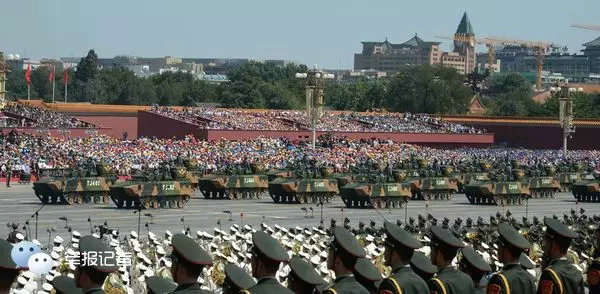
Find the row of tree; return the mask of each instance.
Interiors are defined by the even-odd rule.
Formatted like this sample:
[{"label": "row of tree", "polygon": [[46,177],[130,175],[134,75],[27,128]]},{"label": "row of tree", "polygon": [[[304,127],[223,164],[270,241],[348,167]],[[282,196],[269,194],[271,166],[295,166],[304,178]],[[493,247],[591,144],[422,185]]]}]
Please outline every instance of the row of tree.
[{"label": "row of tree", "polygon": [[[91,49],[87,56],[81,59],[76,71],[69,68],[68,101],[82,101],[105,104],[172,105],[193,105],[199,102],[216,102],[226,107],[286,109],[300,109],[304,107],[304,95],[303,80],[295,79],[294,74],[308,70],[305,66],[292,64],[284,66],[255,62],[251,62],[235,68],[228,73],[229,82],[216,85],[196,79],[192,74],[167,72],[146,78],[137,77],[132,71],[122,68],[99,69],[97,54]],[[508,116],[558,116],[558,98],[552,98],[541,106],[532,99],[532,85],[517,74],[487,76],[479,74],[470,75],[466,78],[449,67],[415,66],[402,73],[388,79],[360,79],[350,82],[329,81],[325,90],[325,104],[333,109],[359,111],[382,109],[401,112],[447,114],[465,114],[475,91],[479,93],[489,115]],[[50,73],[49,68],[41,67],[31,71],[31,96],[42,98],[49,102],[52,98],[52,85],[48,80]],[[579,94],[574,97],[574,110],[576,117],[600,117],[600,95]],[[14,69],[9,73],[7,87],[9,97],[20,98],[27,97],[27,89],[23,70]],[[60,102],[64,96],[63,73],[57,72],[54,77],[57,87],[55,96]]]}]

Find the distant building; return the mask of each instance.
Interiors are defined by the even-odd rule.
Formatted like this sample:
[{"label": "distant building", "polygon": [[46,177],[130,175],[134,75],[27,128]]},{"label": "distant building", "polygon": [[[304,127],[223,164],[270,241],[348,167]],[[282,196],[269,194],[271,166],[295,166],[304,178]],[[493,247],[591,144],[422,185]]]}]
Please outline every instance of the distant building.
[{"label": "distant building", "polygon": [[441,61],[441,52],[439,46],[440,42],[430,42],[424,41],[416,35],[404,43],[398,44],[392,44],[387,39],[382,42],[361,42],[363,47],[362,52],[354,55],[354,70],[371,70],[382,71],[390,73],[398,72],[406,69],[407,67],[426,64],[428,65],[439,64]]},{"label": "distant building", "polygon": [[466,60],[467,60],[466,56],[462,56],[457,52],[444,52],[442,55],[442,60],[441,65],[445,67],[455,68],[457,72],[464,75],[465,74],[467,70],[466,66],[467,64]]},{"label": "distant building", "polygon": [[[475,37],[475,34],[467,14],[465,11],[458,26],[454,37],[464,40],[468,40],[470,42],[454,41],[454,49],[453,51],[465,59],[462,61],[465,63],[463,67],[464,70],[463,73],[470,73],[474,71],[476,67]],[[455,68],[459,68],[458,64]]]}]

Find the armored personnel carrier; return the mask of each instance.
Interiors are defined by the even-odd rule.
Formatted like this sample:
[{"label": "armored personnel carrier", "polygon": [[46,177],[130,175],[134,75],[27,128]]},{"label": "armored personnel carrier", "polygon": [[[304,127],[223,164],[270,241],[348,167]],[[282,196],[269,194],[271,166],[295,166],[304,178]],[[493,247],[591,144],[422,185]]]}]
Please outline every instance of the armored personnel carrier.
[{"label": "armored personnel carrier", "polygon": [[593,172],[592,176],[586,176],[586,179],[578,181],[572,185],[572,193],[575,198],[579,201],[584,202],[600,202],[600,172]]},{"label": "armored personnel carrier", "polygon": [[555,169],[551,166],[546,166],[545,169],[545,175],[537,175],[529,179],[529,187],[531,194],[531,198],[554,198],[561,189],[560,181],[555,175]]},{"label": "armored personnel carrier", "polygon": [[430,177],[423,178],[421,189],[421,195],[417,195],[416,199],[421,200],[448,200],[452,199],[454,195],[458,190],[458,185],[457,180],[449,176],[452,171],[451,167],[446,166],[441,168],[439,174],[432,172]]},{"label": "armored personnel carrier", "polygon": [[270,169],[266,174],[268,178],[269,181],[276,180],[274,179],[281,178],[289,178],[293,177],[293,172],[289,170],[285,169]]},{"label": "armored personnel carrier", "polygon": [[145,174],[139,173],[135,174],[130,181],[117,183],[110,187],[110,197],[118,208],[143,208],[147,209],[152,208],[183,208],[192,196],[194,192],[192,185],[187,179],[187,170],[183,167],[175,167],[173,168],[163,167],[159,170],[149,171]]},{"label": "armored personnel carrier", "polygon": [[561,186],[561,191],[565,192],[567,191],[571,191],[572,185],[576,182],[584,180],[585,175],[583,171],[583,167],[580,163],[575,163],[574,165],[568,166],[563,167],[561,171],[558,174],[559,181]]},{"label": "armored personnel carrier", "polygon": [[329,177],[332,173],[332,168],[320,168],[318,172],[312,173],[307,167],[296,169],[294,178],[278,178],[268,183],[268,188],[269,194],[275,203],[328,203],[335,195],[339,194],[339,190],[337,180]]},{"label": "armored personnel carrier", "polygon": [[68,205],[90,203],[97,204],[109,204],[109,188],[118,180],[110,165],[103,163],[98,163],[95,167],[84,168],[79,171],[77,175],[66,180],[64,191],[64,197]]},{"label": "armored personnel carrier", "polygon": [[33,187],[34,193],[43,204],[67,204],[66,200],[64,197],[65,182],[71,172],[69,169],[41,169],[39,173],[39,179],[33,183]]},{"label": "armored personnel carrier", "polygon": [[198,189],[199,187],[199,181],[204,175],[205,177],[205,170],[201,169],[198,165],[197,161],[189,158],[187,158],[183,160],[183,164],[178,166],[184,166],[186,169],[186,178],[190,184],[192,184],[193,189]]},{"label": "armored personnel carrier", "polygon": [[524,174],[522,170],[512,170],[512,180],[496,176],[489,181],[475,181],[465,186],[465,195],[471,204],[511,205],[522,205],[530,195],[528,184],[521,181]]},{"label": "armored personnel carrier", "polygon": [[199,181],[199,188],[201,192],[206,199],[221,199],[225,198],[232,199],[250,199],[254,198],[259,199],[268,190],[268,177],[265,173],[264,166],[257,164],[251,164],[249,169],[242,167],[233,167],[226,171],[225,174],[215,174],[202,177]]},{"label": "armored personnel carrier", "polygon": [[[403,208],[412,195],[410,184],[404,182],[407,173],[399,171],[393,174],[394,179],[391,179],[386,176],[370,177],[364,177],[359,181],[346,184],[340,190],[340,196],[345,205],[349,208],[366,208],[370,207],[381,208]],[[368,179],[365,182],[364,178]]]}]

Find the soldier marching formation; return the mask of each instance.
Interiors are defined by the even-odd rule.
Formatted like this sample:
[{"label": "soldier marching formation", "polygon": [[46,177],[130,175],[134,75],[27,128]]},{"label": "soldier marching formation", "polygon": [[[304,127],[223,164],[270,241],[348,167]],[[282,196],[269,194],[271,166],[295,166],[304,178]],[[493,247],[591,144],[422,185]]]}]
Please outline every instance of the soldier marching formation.
[{"label": "soldier marching formation", "polygon": [[[373,220],[369,227],[361,223],[354,229],[347,219],[342,227],[333,222],[329,228],[285,228],[263,224],[258,228],[234,225],[227,232],[216,228],[212,234],[200,230],[194,235],[188,230],[176,234],[166,231],[162,239],[149,231],[146,239],[133,232],[123,238],[118,231],[107,228],[87,237],[73,230],[71,240],[66,242],[59,235],[44,249],[50,252],[54,266],[51,272],[40,278],[25,268],[17,268],[11,257],[12,243],[0,240],[0,293],[243,293],[376,293],[380,294],[401,293],[488,293],[492,294],[524,293],[600,293],[600,218],[572,210],[560,220],[557,216],[518,221],[509,213],[491,216],[489,222],[481,218],[464,222],[458,217],[452,225],[447,217],[441,222],[431,215],[411,219],[406,224],[386,222],[379,228]],[[88,265],[68,263],[67,255],[75,253],[112,252],[115,258],[131,255],[131,264]],[[21,233],[10,235],[13,243],[26,239]]]}]

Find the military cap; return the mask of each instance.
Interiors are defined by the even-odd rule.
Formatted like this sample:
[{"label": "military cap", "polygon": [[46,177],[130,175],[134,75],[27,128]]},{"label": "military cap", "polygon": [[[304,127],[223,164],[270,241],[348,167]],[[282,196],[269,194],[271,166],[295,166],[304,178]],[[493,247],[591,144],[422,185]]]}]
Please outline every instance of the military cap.
[{"label": "military cap", "polygon": [[367,280],[375,282],[383,279],[381,274],[369,259],[365,258],[359,258],[356,263],[354,268],[354,272]]},{"label": "military cap", "polygon": [[520,263],[522,267],[526,269],[534,269],[536,265],[535,264],[526,254],[522,253],[519,258],[519,265]]},{"label": "military cap", "polygon": [[173,248],[173,252],[180,256],[187,262],[196,265],[212,265],[212,260],[208,253],[204,250],[191,238],[183,234],[175,234],[172,238],[171,244]]},{"label": "military cap", "polygon": [[232,284],[241,289],[248,289],[256,285],[256,282],[248,273],[238,266],[234,264],[227,264],[225,267],[225,271],[226,279],[232,283]]},{"label": "military cap", "polygon": [[480,271],[485,272],[490,272],[491,268],[487,262],[478,254],[475,251],[472,246],[468,246],[461,249],[462,256],[465,261],[470,265]]},{"label": "military cap", "polygon": [[289,265],[291,270],[296,277],[308,284],[313,285],[321,285],[326,283],[311,265],[303,259],[298,257],[295,257],[290,260]]},{"label": "military cap", "polygon": [[[116,264],[116,259],[113,257],[116,255],[113,249],[104,243],[100,240],[90,235],[87,235],[82,237],[79,243],[79,250],[82,254],[90,252],[94,252],[103,257],[103,263],[98,263],[92,266],[91,267],[100,272],[109,273],[114,272],[118,270],[118,266]],[[111,256],[108,252],[112,252]],[[112,258],[108,257],[112,256]],[[83,257],[83,255],[80,256]]]},{"label": "military cap", "polygon": [[546,233],[556,237],[570,239],[574,239],[579,237],[579,235],[575,232],[568,228],[568,226],[564,224],[560,221],[556,219],[552,218],[544,217],[544,222],[547,227]]},{"label": "military cap", "polygon": [[255,249],[257,250],[269,259],[280,262],[286,262],[289,260],[289,256],[287,252],[279,242],[271,236],[263,231],[258,231],[253,234],[252,239]]},{"label": "military cap", "polygon": [[409,232],[392,223],[388,222],[384,222],[384,228],[388,238],[392,239],[396,243],[398,243],[403,246],[408,248],[415,249],[422,247],[422,244],[412,236]]},{"label": "military cap", "polygon": [[74,279],[66,276],[58,276],[53,279],[52,284],[57,293],[72,294],[82,293],[81,289],[77,287]]},{"label": "military cap", "polygon": [[455,237],[448,229],[444,229],[438,226],[431,226],[431,228],[430,229],[433,235],[434,239],[435,239],[446,245],[450,247],[459,248],[463,248],[465,247],[464,243]]},{"label": "military cap", "polygon": [[178,285],[168,279],[156,276],[152,276],[145,279],[146,284],[148,289],[148,293],[161,294],[170,293],[176,289]]},{"label": "military cap", "polygon": [[333,243],[338,245],[345,251],[351,255],[357,258],[362,258],[366,256],[365,250],[363,248],[354,236],[350,231],[342,227],[335,227],[333,230],[334,239]]},{"label": "military cap", "polygon": [[426,255],[421,252],[417,251],[413,255],[410,261],[410,266],[415,268],[421,271],[429,274],[433,274],[437,273],[438,269],[437,266],[436,266],[432,264],[430,259]]},{"label": "military cap", "polygon": [[501,239],[508,243],[514,247],[520,249],[527,249],[531,247],[531,245],[528,240],[524,237],[511,225],[507,223],[501,223],[498,227],[498,231]]},{"label": "military cap", "polygon": [[7,241],[3,239],[0,239],[0,268],[7,269],[17,269],[17,267],[11,256],[11,252],[13,247],[14,246]]}]

